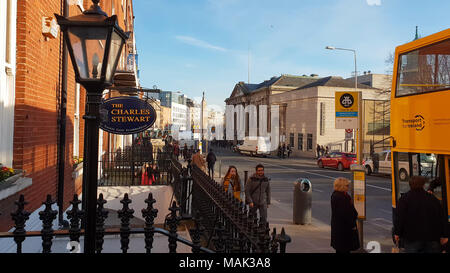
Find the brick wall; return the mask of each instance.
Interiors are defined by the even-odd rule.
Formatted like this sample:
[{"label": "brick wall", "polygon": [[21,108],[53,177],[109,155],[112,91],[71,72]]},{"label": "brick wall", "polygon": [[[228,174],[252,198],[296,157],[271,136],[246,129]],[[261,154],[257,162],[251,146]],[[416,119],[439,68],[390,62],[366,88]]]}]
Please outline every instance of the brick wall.
[{"label": "brick wall", "polygon": [[[56,201],[58,175],[57,156],[59,137],[59,118],[61,87],[61,34],[55,39],[46,40],[42,33],[42,16],[51,16],[55,13],[61,13],[61,0],[19,0],[17,12],[17,54],[16,99],[14,129],[14,136],[13,167],[17,169],[23,169],[28,177],[32,178],[32,185],[21,192],[29,203],[25,208],[29,211],[33,211],[41,206],[48,193]],[[73,125],[74,117],[75,81],[72,66],[69,58],[68,65],[67,90],[66,137],[64,188],[64,208],[67,208],[75,190],[75,185],[72,178],[73,150]],[[18,198],[17,194],[5,200],[1,204],[3,217],[10,217],[10,204],[3,204]],[[9,228],[12,222],[2,219],[1,230]],[[70,14],[78,14],[79,10],[75,7],[71,7]],[[84,111],[84,103],[81,107]]]},{"label": "brick wall", "polygon": [[[40,207],[48,194],[52,194],[52,199],[56,201],[58,178],[58,164],[57,160],[59,136],[59,112],[61,84],[61,58],[62,36],[61,31],[56,39],[46,40],[42,33],[42,16],[54,17],[54,13],[61,14],[63,0],[17,0],[17,39],[16,102],[14,116],[13,165],[14,169],[23,169],[28,177],[32,177],[32,186],[0,202],[0,231],[9,230],[13,224],[10,218],[10,213],[15,209],[14,201],[18,199],[19,194],[24,194],[28,205],[24,208],[31,212]],[[64,189],[64,209],[68,208],[74,193],[81,193],[81,176],[73,180],[73,152],[74,122],[76,86],[72,63],[68,56],[66,131]],[[81,86],[80,91],[80,114],[79,153],[80,157],[84,158],[84,122],[86,91]],[[121,0],[100,1],[104,11],[111,15],[113,5],[119,20],[119,24],[124,28],[124,18]],[[70,6],[69,16],[80,14],[79,8],[75,6]],[[85,9],[89,8],[93,2],[85,0],[83,4]]]}]

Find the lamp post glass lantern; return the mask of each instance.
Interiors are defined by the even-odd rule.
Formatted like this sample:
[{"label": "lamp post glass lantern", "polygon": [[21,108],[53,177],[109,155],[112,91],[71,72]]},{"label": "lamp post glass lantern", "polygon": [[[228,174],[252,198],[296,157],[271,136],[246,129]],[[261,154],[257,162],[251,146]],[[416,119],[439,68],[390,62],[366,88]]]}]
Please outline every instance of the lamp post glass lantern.
[{"label": "lamp post glass lantern", "polygon": [[85,119],[85,150],[83,172],[83,207],[86,213],[84,226],[85,230],[84,243],[84,253],[95,253],[97,191],[99,126],[99,111],[103,90],[113,84],[113,77],[124,45],[129,35],[118,26],[116,15],[110,17],[98,6],[99,0],[93,0],[93,6],[79,15],[66,18],[55,13],[55,15],[64,35],[75,72],[76,82],[80,83],[87,91],[87,103]]},{"label": "lamp post glass lantern", "polygon": [[66,18],[62,16],[55,14],[68,45],[68,49],[74,68],[76,76],[76,81],[83,85],[87,89],[92,85],[105,87],[112,84],[114,74],[125,42],[128,38],[128,33],[126,33],[118,26],[116,14],[108,18],[98,5],[98,1],[93,1],[91,8],[80,15]]}]

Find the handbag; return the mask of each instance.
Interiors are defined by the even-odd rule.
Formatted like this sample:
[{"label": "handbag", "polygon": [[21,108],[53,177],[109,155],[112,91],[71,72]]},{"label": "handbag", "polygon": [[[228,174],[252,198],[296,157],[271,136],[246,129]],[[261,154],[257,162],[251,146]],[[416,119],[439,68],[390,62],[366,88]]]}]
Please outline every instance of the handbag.
[{"label": "handbag", "polygon": [[400,253],[400,250],[397,242],[394,247],[392,247],[391,253]]},{"label": "handbag", "polygon": [[360,247],[359,234],[357,229],[352,229],[352,247],[351,251],[354,251],[359,249]]}]

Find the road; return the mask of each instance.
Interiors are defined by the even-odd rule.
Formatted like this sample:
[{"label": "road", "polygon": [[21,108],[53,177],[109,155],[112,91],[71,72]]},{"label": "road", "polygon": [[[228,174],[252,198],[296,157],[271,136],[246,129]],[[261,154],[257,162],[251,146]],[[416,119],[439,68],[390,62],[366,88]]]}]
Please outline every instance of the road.
[{"label": "road", "polygon": [[[351,179],[351,172],[347,170],[342,172],[337,170],[317,167],[315,159],[281,159],[274,157],[267,158],[253,157],[242,155],[227,150],[216,148],[217,161],[216,166],[216,182],[219,178],[218,172],[220,167],[222,178],[230,164],[237,167],[240,177],[244,179],[244,171],[248,171],[249,176],[254,172],[254,168],[259,162],[265,166],[265,175],[271,178],[271,204],[268,211],[268,218],[272,227],[284,227],[293,234],[293,243],[287,248],[294,252],[330,252],[334,251],[329,245],[330,223],[331,215],[330,198],[333,191],[333,182],[335,178],[340,177]],[[391,181],[389,177],[366,176],[366,213],[367,219],[364,223],[364,246],[370,241],[376,241],[380,243],[382,252],[390,252],[392,248],[391,232],[392,224],[391,189]],[[294,182],[299,178],[308,178],[312,184],[312,224],[303,226],[299,225],[293,225],[292,220],[293,196]]]}]

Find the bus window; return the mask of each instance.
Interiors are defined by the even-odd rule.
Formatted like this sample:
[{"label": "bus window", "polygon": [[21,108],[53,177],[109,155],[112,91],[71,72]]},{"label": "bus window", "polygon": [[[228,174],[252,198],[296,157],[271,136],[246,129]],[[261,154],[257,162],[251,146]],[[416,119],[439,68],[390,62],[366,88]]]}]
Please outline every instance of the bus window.
[{"label": "bus window", "polygon": [[398,154],[399,161],[408,162],[408,153],[404,153],[400,152]]},{"label": "bus window", "polygon": [[397,97],[404,96],[435,91],[447,89],[450,87],[450,39],[449,39],[408,52],[400,55],[398,61],[397,83],[395,96]]},{"label": "bus window", "polygon": [[[399,191],[400,196],[404,193],[410,190],[409,185],[409,177],[415,174],[422,176],[427,177],[429,182],[425,185],[425,189],[429,189],[430,183],[433,185],[437,185],[432,183],[435,180],[439,173],[437,161],[437,156],[433,154],[422,154],[412,153],[410,158],[408,153],[395,152],[396,154],[396,162],[394,162],[395,167],[397,171],[396,184]],[[436,197],[440,198],[441,192],[441,187],[436,187],[434,192],[435,192]],[[410,170],[412,166],[414,173]]]},{"label": "bus window", "polygon": [[420,164],[421,168],[420,171],[422,176],[425,176],[431,179],[435,178],[437,175],[437,162],[436,158],[437,158],[435,154],[420,154]]}]

